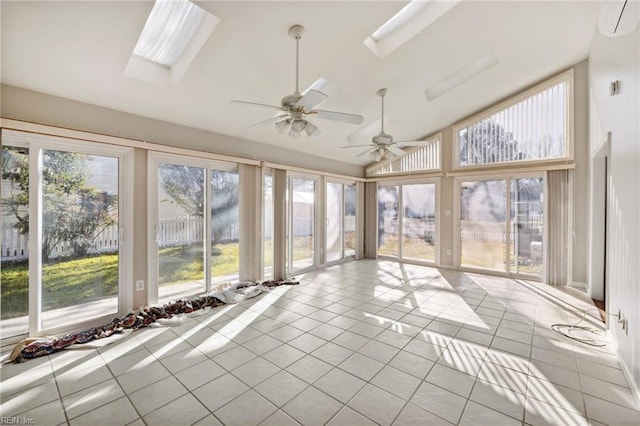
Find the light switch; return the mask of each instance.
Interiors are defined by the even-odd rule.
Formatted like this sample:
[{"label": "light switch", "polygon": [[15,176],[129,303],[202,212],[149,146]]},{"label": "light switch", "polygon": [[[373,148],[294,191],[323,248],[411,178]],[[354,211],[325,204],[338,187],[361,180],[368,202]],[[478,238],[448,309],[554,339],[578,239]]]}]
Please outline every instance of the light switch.
[{"label": "light switch", "polygon": [[444,212],[445,216],[451,216],[452,212],[452,210],[450,209],[445,209]]}]

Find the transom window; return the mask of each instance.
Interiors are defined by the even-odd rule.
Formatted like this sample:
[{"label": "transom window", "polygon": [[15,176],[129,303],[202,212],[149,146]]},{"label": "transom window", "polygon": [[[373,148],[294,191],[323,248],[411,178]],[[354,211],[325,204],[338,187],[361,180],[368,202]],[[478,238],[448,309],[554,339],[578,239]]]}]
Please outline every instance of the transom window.
[{"label": "transom window", "polygon": [[438,171],[441,169],[440,154],[440,135],[437,135],[427,140],[427,146],[410,148],[404,156],[374,164],[366,169],[367,176],[376,176],[380,175]]},{"label": "transom window", "polygon": [[571,100],[573,73],[570,71],[501,104],[454,127],[454,136],[456,143],[457,154],[454,158],[454,167],[483,166],[516,162],[546,161],[571,158]]}]

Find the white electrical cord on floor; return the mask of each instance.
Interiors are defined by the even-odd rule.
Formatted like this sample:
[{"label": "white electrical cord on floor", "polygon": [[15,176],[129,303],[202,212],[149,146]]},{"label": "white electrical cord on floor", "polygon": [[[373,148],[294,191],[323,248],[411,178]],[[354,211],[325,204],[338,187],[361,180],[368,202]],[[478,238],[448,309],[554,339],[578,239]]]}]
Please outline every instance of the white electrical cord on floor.
[{"label": "white electrical cord on floor", "polygon": [[[602,342],[592,338],[578,337],[572,335],[572,331],[576,330],[585,331],[593,334],[599,337],[606,338],[606,335],[599,330],[592,327],[584,326],[579,326],[579,324],[585,321],[587,313],[593,311],[601,312],[598,308],[594,308],[584,311],[583,312],[583,316],[579,321],[573,324],[554,324],[550,326],[552,330],[566,337],[584,344],[597,347],[603,347],[607,345],[607,342]],[[618,316],[613,314],[608,314],[605,312],[607,315]]]}]

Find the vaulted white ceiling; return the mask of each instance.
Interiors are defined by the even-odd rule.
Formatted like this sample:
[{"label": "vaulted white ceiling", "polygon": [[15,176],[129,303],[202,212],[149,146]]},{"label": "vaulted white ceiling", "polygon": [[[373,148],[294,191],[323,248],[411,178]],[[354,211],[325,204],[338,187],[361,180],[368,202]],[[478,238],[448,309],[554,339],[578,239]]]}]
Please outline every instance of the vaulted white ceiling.
[{"label": "vaulted white ceiling", "polygon": [[[368,143],[371,133],[347,141],[348,136],[380,119],[378,88],[389,88],[385,110],[390,118],[384,129],[398,140],[419,140],[524,87],[586,58],[596,23],[598,2],[548,1],[463,1],[385,59],[381,59],[361,43],[378,27],[403,7],[407,2],[361,1],[256,1],[195,1],[199,5],[222,20],[177,84],[165,89],[124,76],[124,70],[153,4],[149,1],[43,1],[2,1],[2,83],[101,106],[360,165],[370,163],[368,156],[356,157],[363,149],[340,149],[347,144]],[[294,140],[279,134],[273,126],[248,128],[253,124],[269,117],[270,112],[229,103],[232,98],[278,105],[281,98],[295,91],[295,43],[286,33],[292,24],[302,24],[306,31],[300,43],[301,89],[323,76],[330,82],[330,98],[319,108],[364,115],[364,122],[360,126],[317,120],[322,135]],[[501,63],[431,102],[425,98],[424,90],[490,50],[495,51]]]}]

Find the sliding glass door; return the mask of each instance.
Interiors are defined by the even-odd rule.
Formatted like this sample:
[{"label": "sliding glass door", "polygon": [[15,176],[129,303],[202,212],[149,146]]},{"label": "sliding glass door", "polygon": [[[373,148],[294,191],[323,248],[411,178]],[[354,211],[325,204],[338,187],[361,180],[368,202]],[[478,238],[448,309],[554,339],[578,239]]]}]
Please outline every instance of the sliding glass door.
[{"label": "sliding glass door", "polygon": [[329,263],[355,256],[356,252],[356,187],[354,183],[349,184],[327,181],[325,189],[325,239],[326,243],[325,252],[325,262]]},{"label": "sliding glass door", "polygon": [[150,194],[149,207],[149,223],[153,225],[155,238],[150,247],[150,303],[164,303],[181,298],[186,298],[209,291],[215,283],[238,280],[239,271],[239,177],[237,165],[170,155],[152,154],[149,161],[150,177],[149,184],[156,189]]},{"label": "sliding glass door", "polygon": [[525,275],[542,276],[544,271],[543,254],[544,208],[543,198],[544,190],[544,177],[535,175],[523,176],[519,175],[496,179],[468,179],[464,178],[460,180],[459,219],[460,263],[462,267],[503,272],[514,275]]},{"label": "sliding glass door", "polygon": [[27,143],[20,144],[16,141],[11,141],[7,136],[3,131],[1,201],[2,237],[0,291],[1,289],[0,332],[3,338],[29,333],[29,309],[30,299],[29,286],[31,257],[29,252],[30,244],[29,222],[30,203],[29,179],[30,169],[30,150]]},{"label": "sliding glass door", "polygon": [[238,280],[240,264],[239,249],[239,175],[237,168],[233,165],[231,169],[210,169],[211,195],[211,201],[210,206],[211,214],[211,278],[213,284]]},{"label": "sliding glass door", "polygon": [[506,271],[507,247],[507,188],[505,180],[466,180],[461,184],[460,205],[460,266],[479,268],[489,270]]},{"label": "sliding glass door", "polygon": [[119,271],[119,159],[113,156],[93,155],[78,152],[57,150],[42,150],[42,195],[40,204],[42,208],[41,225],[41,296],[42,328],[47,329],[68,326],[74,323],[70,318],[81,315],[88,318],[118,313]]},{"label": "sliding glass door", "polygon": [[268,280],[273,279],[273,255],[274,251],[273,240],[273,229],[274,225],[273,214],[274,209],[273,190],[273,173],[271,169],[263,169],[263,218],[262,216],[263,228],[262,240],[263,248],[263,279]]},{"label": "sliding glass door", "polygon": [[315,229],[316,205],[315,200],[316,178],[293,175],[287,177],[287,219],[286,242],[286,269],[289,274],[312,267],[316,264],[315,255]]},{"label": "sliding glass door", "polygon": [[325,254],[327,263],[336,261],[343,258],[344,225],[343,220],[344,201],[343,184],[332,182],[327,182],[326,187],[325,220],[325,231],[326,245]]},{"label": "sliding glass door", "polygon": [[156,231],[158,270],[158,301],[163,302],[206,290],[204,263],[205,195],[205,168],[173,163],[162,163],[157,166],[157,219]]},{"label": "sliding glass door", "polygon": [[2,165],[2,315],[0,323],[3,338],[27,333],[36,334],[48,331],[65,330],[91,320],[115,315],[129,308],[128,298],[122,296],[131,289],[121,284],[126,273],[122,254],[125,216],[124,203],[124,162],[129,150],[82,141],[78,142],[54,137],[7,131],[3,131]]},{"label": "sliding glass door", "polygon": [[355,183],[344,185],[344,208],[343,212],[344,216],[343,220],[344,220],[343,254],[343,258],[356,257],[357,240],[357,228],[356,224],[357,210],[357,189]]},{"label": "sliding glass door", "polygon": [[400,235],[399,206],[400,196],[400,187],[397,185],[379,185],[378,190],[378,254],[381,255],[399,257],[400,253],[399,241]]},{"label": "sliding glass door", "polygon": [[525,178],[515,178],[511,180],[511,211],[510,242],[512,249],[510,265],[512,272],[520,275],[524,274],[542,276],[544,272],[543,252],[544,208],[543,198],[544,190],[544,179],[540,177],[529,177]]},{"label": "sliding glass door", "polygon": [[406,259],[430,262],[436,262],[437,226],[437,190],[435,182],[422,183],[386,184],[378,186],[378,254],[384,256],[391,256]]}]

